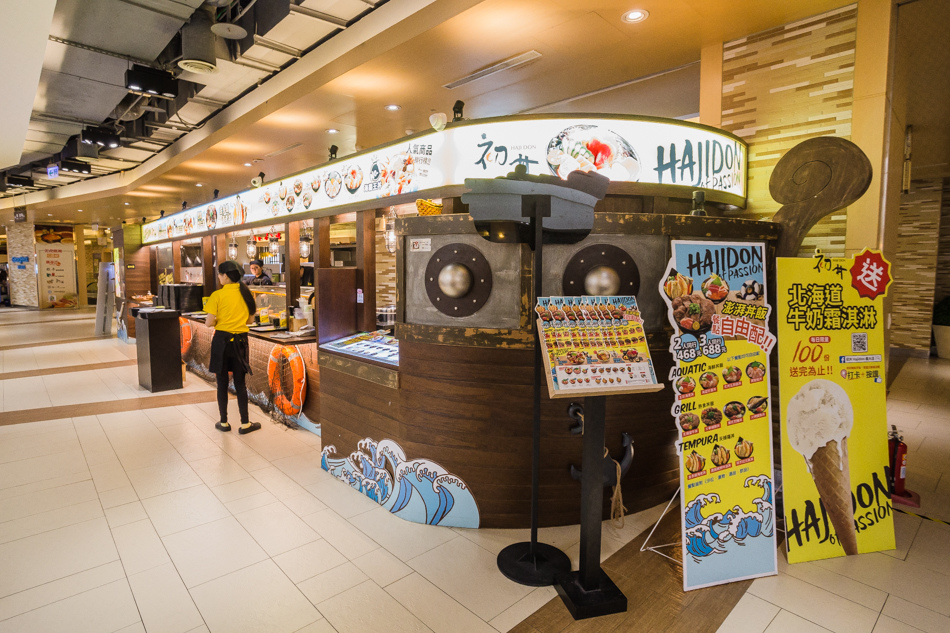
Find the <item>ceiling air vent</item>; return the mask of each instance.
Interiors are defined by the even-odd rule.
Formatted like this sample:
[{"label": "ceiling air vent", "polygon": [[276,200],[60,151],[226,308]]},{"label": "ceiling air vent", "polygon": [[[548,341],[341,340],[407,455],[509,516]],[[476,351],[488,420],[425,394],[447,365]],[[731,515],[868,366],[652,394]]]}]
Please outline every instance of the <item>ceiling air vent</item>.
[{"label": "ceiling air vent", "polygon": [[444,85],[443,87],[449,89],[454,89],[471,82],[499,72],[507,70],[534,60],[542,56],[538,51],[534,50],[529,51],[501,61],[469,75],[452,82]]},{"label": "ceiling air vent", "polygon": [[216,63],[214,35],[211,30],[213,22],[211,15],[203,11],[197,11],[193,16],[190,22],[182,28],[182,58],[178,63],[179,67],[186,71],[201,74],[208,74],[216,72],[217,68]]}]

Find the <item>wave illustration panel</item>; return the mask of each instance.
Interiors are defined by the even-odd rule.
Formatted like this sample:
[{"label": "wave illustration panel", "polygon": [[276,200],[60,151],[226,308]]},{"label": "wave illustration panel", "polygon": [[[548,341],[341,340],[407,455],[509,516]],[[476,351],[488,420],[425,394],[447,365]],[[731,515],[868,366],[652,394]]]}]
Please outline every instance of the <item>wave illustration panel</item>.
[{"label": "wave illustration panel", "polygon": [[345,458],[336,457],[336,446],[330,445],[323,449],[321,463],[322,468],[344,483],[375,501],[392,513],[405,520],[423,524],[470,528],[479,528],[479,513],[477,504],[469,487],[458,477],[446,471],[440,464],[424,458],[407,459],[404,450],[394,441],[385,439],[378,442],[366,437],[358,443],[357,450]]}]

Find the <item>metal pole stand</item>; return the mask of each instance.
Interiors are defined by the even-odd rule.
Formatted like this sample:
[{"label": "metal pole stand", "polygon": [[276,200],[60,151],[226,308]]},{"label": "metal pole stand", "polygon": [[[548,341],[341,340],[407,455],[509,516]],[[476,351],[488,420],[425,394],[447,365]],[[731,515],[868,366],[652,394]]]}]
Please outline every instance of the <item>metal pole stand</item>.
[{"label": "metal pole stand", "polygon": [[581,534],[579,571],[561,574],[557,578],[555,588],[575,620],[583,619],[627,611],[627,598],[600,566],[604,479],[602,464],[604,459],[606,396],[591,396],[585,398],[584,411],[584,433],[582,459],[581,494]]},{"label": "metal pole stand", "polygon": [[675,500],[680,493],[679,486],[673,496],[651,530],[640,549],[641,552],[647,551],[651,551],[678,564],[682,564],[682,561],[672,557],[659,551],[659,548],[679,546],[682,544],[678,542],[653,546],[648,546],[649,542],[660,523],[666,515]]},{"label": "metal pole stand", "polygon": [[[533,438],[531,504],[531,538],[529,542],[520,542],[504,548],[497,557],[498,568],[505,577],[520,584],[530,586],[548,586],[554,584],[557,576],[571,570],[571,561],[565,553],[553,546],[538,542],[538,507],[539,503],[541,414],[541,386],[544,379],[540,334],[536,330],[535,343],[534,378]],[[542,218],[550,216],[551,212],[550,196],[523,196],[522,201],[522,215],[529,218],[533,236],[534,262],[533,275],[535,298],[542,295],[542,245],[543,241]]]}]

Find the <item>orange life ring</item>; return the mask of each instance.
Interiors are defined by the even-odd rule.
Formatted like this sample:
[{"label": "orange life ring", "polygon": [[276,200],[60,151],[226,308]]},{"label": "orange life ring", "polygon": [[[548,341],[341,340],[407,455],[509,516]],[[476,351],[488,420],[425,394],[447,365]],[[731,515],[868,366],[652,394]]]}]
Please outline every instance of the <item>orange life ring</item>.
[{"label": "orange life ring", "polygon": [[190,349],[192,342],[193,332],[191,322],[183,317],[179,317],[181,337],[181,356],[184,357]]},{"label": "orange life ring", "polygon": [[[268,362],[268,381],[274,404],[281,412],[288,416],[296,416],[302,409],[306,394],[306,370],[303,358],[296,346],[287,346],[275,345],[271,352]],[[286,359],[291,368],[294,386],[292,396],[288,399],[283,392],[281,381],[280,364],[281,356]]]}]

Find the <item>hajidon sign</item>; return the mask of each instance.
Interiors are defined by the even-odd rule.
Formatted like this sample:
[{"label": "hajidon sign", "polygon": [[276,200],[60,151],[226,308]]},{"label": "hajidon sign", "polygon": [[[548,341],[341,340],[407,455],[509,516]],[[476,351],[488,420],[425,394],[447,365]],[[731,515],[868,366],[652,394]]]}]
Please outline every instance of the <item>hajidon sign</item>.
[{"label": "hajidon sign", "polygon": [[660,287],[674,331],[669,348],[676,364],[669,374],[676,396],[671,410],[679,435],[683,532],[684,590],[777,573],[770,408],[769,354],[777,340],[768,328],[770,308],[766,298],[765,244],[756,242],[673,241],[672,257]]},{"label": "hajidon sign", "polygon": [[713,128],[681,121],[628,117],[576,117],[537,117],[479,121],[454,125],[441,132],[422,134],[357,154],[258,188],[175,214],[143,225],[143,241],[149,243],[260,221],[274,220],[297,214],[454,185],[463,185],[466,178],[493,178],[505,175],[523,164],[530,174],[552,174],[565,178],[572,170],[597,171],[614,181],[684,186],[708,191],[707,197],[743,205],[746,193],[747,146],[741,139]]}]

